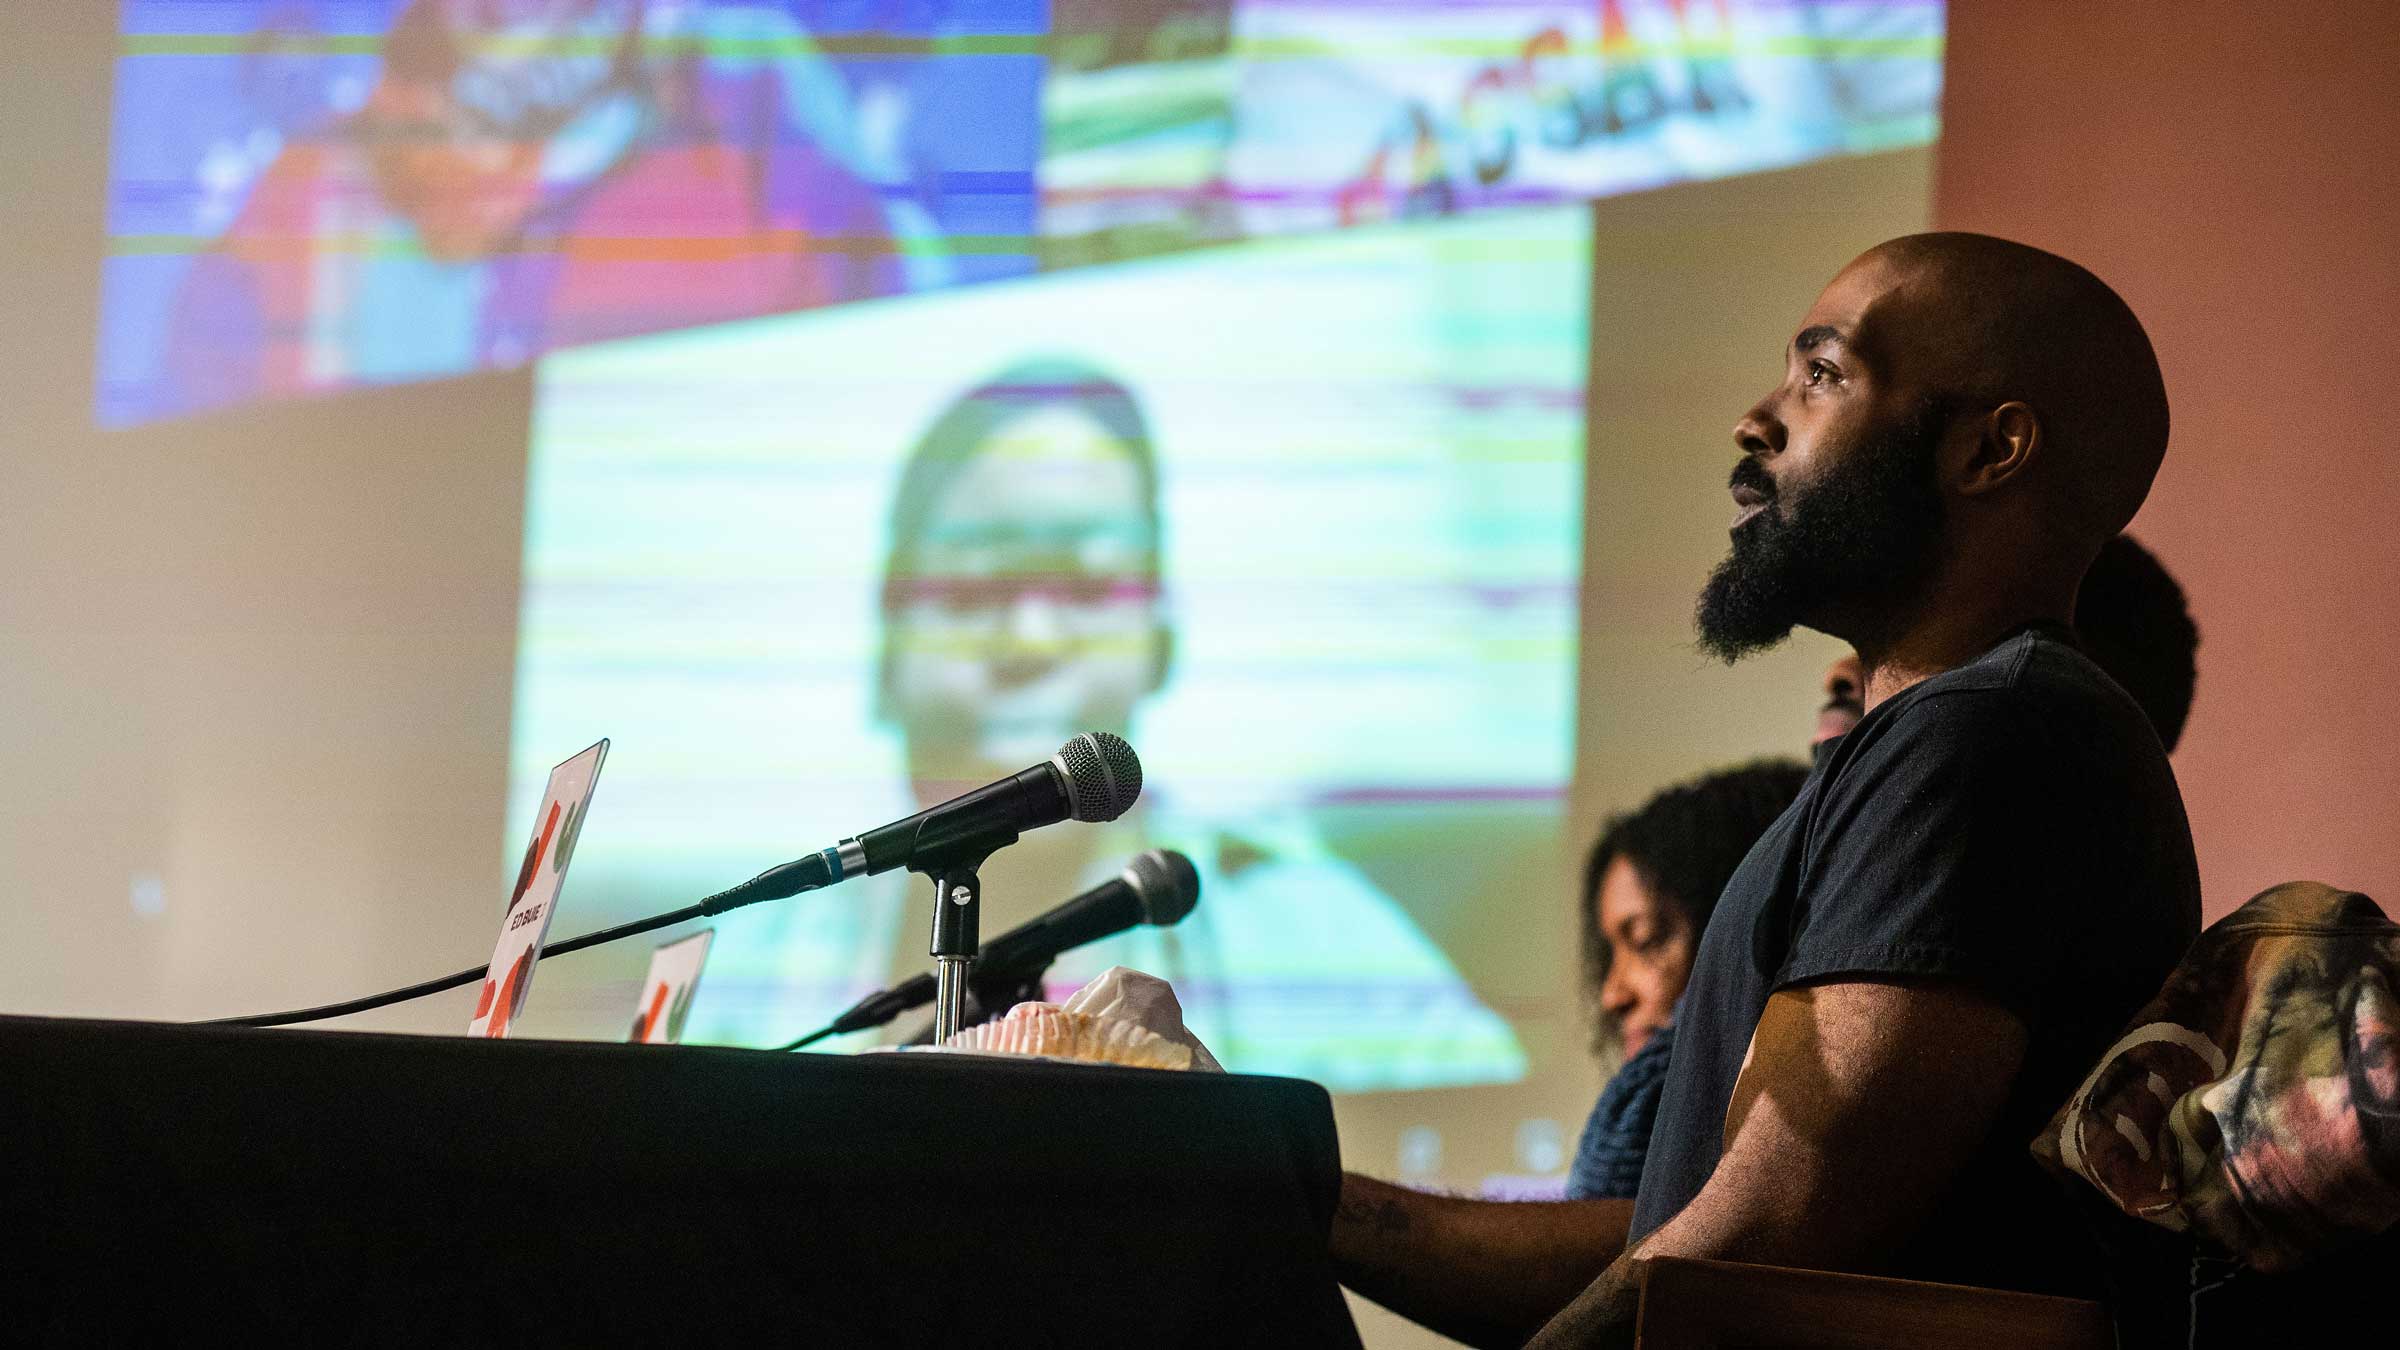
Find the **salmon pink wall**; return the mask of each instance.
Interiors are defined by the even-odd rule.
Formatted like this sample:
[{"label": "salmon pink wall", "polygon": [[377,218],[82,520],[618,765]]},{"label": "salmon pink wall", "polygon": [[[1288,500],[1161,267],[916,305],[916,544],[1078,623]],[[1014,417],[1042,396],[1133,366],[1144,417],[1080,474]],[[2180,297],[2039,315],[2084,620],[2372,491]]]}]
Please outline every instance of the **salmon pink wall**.
[{"label": "salmon pink wall", "polygon": [[2211,919],[2275,881],[2305,876],[2368,892],[2400,914],[2400,369],[2400,5],[2384,1],[2093,3],[2082,0],[1952,0],[1936,225],[2008,235],[2085,262],[2120,290],[2146,322],[2165,366],[2175,421],[2168,460],[2135,529],[2185,583],[2203,634],[2198,702],[2176,763],[2195,829]]}]

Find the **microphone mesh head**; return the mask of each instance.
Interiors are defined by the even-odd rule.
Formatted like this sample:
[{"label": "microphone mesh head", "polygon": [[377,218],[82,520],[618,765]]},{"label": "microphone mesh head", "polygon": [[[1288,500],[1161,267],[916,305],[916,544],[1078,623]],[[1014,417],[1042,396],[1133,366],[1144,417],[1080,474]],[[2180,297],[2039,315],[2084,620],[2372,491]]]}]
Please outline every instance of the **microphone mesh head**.
[{"label": "microphone mesh head", "polygon": [[1139,796],[1142,784],[1142,768],[1131,746],[1121,738],[1106,732],[1081,733],[1065,744],[1054,760],[1065,777],[1072,819],[1085,822],[1108,822],[1121,816]]},{"label": "microphone mesh head", "polygon": [[1142,903],[1145,923],[1155,926],[1172,926],[1188,915],[1196,905],[1200,887],[1196,867],[1179,851],[1154,849],[1143,852],[1130,861],[1122,874]]}]

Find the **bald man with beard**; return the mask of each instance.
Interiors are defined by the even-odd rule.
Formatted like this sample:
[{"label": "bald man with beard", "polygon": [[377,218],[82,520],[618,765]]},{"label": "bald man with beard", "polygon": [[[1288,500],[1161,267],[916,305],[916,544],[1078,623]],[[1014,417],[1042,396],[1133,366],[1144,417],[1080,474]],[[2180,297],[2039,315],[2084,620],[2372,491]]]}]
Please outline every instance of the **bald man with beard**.
[{"label": "bald man with beard", "polygon": [[1738,422],[1731,554],[1709,579],[1697,612],[1702,645],[1729,662],[1774,645],[1800,625],[1849,641],[1859,656],[1866,714],[1815,767],[1797,800],[1750,852],[1723,894],[1697,955],[1625,1253],[1532,1340],[1534,1347],[1631,1345],[1641,1261],[1671,1254],[2096,1296],[2099,1267],[2059,1189],[2035,1171],[2025,1145],[2197,934],[2199,882],[2174,775],[2142,711],[2077,647],[2069,624],[2084,571],[2142,504],[2167,446],[2168,401],[2149,339],[2125,302],[2084,268],[2039,250],[1985,236],[1934,233],[1890,241],[1851,263],[1821,293],[1785,350],[1783,379]]}]

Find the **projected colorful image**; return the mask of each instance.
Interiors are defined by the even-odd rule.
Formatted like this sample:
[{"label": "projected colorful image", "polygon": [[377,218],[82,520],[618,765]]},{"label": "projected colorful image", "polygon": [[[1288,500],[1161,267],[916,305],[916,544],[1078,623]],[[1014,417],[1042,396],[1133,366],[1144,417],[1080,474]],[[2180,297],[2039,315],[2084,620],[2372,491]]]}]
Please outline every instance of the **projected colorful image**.
[{"label": "projected colorful image", "polygon": [[1945,12],[1941,0],[1601,0],[1582,3],[1432,0],[1242,0],[1234,43],[1240,60],[1239,127],[1227,170],[1243,233],[1280,234],[1392,218],[1594,197],[1795,164],[1827,156],[1930,143],[1936,131]]},{"label": "projected colorful image", "polygon": [[1046,267],[1074,266],[1140,256],[1233,238],[1238,231],[1227,179],[1227,155],[1234,131],[1239,71],[1229,51],[1234,0],[1053,0],[1043,99],[1044,145],[1040,173],[1042,256]]},{"label": "projected colorful image", "polygon": [[[516,776],[534,783],[565,740],[613,737],[611,804],[578,861],[578,927],[665,907],[1044,759],[1076,730],[1119,731],[1140,750],[1150,785],[1125,820],[1035,830],[984,868],[987,938],[1106,878],[1147,846],[1183,849],[1202,873],[1199,909],[1174,929],[1141,929],[1062,959],[1049,978],[1056,994],[1118,962],[1169,978],[1195,1030],[1230,1068],[1308,1076],[1345,1091],[1511,1081],[1526,1061],[1503,1012],[1509,989],[1554,981],[1548,957],[1507,939],[1508,915],[1558,891],[1559,810],[1570,766],[1589,214],[1568,207],[1245,245],[585,349],[545,360],[539,375],[513,750]],[[893,873],[725,917],[686,1039],[771,1045],[814,1029],[870,989],[924,969],[930,898],[919,878]],[[613,1029],[622,997],[593,1000]]]},{"label": "projected colorful image", "polygon": [[564,345],[1029,271],[1039,131],[1041,0],[980,0],[883,6],[631,0],[239,0],[202,4],[126,0],[117,88],[98,414],[117,424],[277,395],[507,366]]},{"label": "projected colorful image", "polygon": [[1554,203],[1932,140],[1945,13],[1938,0],[988,0],[123,0],[96,412],[112,426],[284,395],[501,368],[581,343],[1159,254],[1201,244],[1502,206]]}]

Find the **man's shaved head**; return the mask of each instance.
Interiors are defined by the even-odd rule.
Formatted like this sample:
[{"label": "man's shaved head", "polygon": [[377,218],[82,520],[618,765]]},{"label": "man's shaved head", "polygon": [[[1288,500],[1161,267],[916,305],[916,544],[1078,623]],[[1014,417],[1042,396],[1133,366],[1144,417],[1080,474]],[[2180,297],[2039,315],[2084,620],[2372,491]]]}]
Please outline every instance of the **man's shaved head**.
[{"label": "man's shaved head", "polygon": [[1925,376],[1947,394],[1987,406],[2018,400],[2033,408],[2049,446],[2040,486],[2094,548],[2123,529],[2144,501],[2166,450],[2169,428],[2168,401],[2158,361],[2144,328],[2122,297],[2090,271],[2058,255],[1999,238],[1960,231],[1902,236],[1862,257],[1894,263],[1901,278],[1901,301],[1915,347],[1931,360]]},{"label": "man's shaved head", "polygon": [[2158,363],[2143,328],[2123,299],[2085,268],[2038,249],[1978,234],[1929,233],[1892,240],[1853,260],[1820,293],[1784,350],[1782,380],[1735,425],[1733,548],[1702,594],[1698,617],[1702,647],[1728,660],[1775,643],[1800,623],[1846,638],[1862,649],[1896,640],[1925,616],[1991,612],[2065,621],[2083,571],[2142,505],[2165,452],[2169,411]]}]

